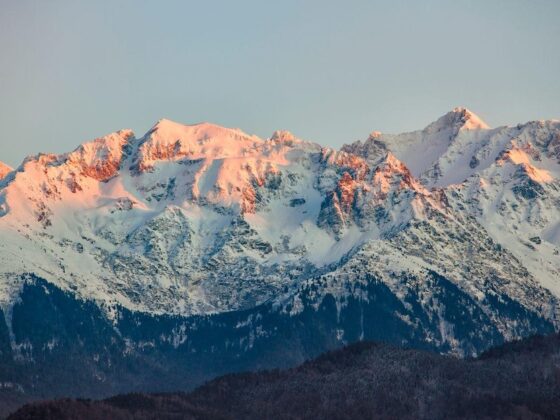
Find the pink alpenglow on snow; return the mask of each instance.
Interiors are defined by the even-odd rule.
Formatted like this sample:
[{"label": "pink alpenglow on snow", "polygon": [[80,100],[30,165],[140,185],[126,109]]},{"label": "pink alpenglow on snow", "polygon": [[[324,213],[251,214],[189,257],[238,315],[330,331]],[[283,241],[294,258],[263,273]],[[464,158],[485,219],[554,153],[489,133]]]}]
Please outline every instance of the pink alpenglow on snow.
[{"label": "pink alpenglow on snow", "polygon": [[[218,312],[243,308],[251,295],[255,305],[266,301],[287,288],[295,287],[302,270],[323,270],[365,254],[386,256],[368,258],[367,269],[390,284],[395,273],[437,271],[459,284],[471,284],[471,291],[483,286],[463,264],[457,264],[468,250],[464,241],[445,240],[478,232],[481,243],[476,258],[477,271],[498,273],[512,285],[519,281],[519,272],[525,272],[523,282],[539,284],[560,297],[560,262],[557,256],[560,250],[560,121],[536,121],[512,127],[491,128],[466,108],[456,108],[421,130],[400,134],[373,133],[366,138],[337,150],[299,139],[288,131],[277,131],[268,139],[208,123],[185,125],[163,119],[140,138],[126,129],[86,142],[67,154],[41,154],[27,158],[16,171],[1,165],[0,200],[0,236],[10,238],[0,249],[0,276],[9,279],[13,272],[34,273],[64,289],[76,290],[85,298],[149,312],[183,314]],[[16,293],[18,285],[7,280],[0,291],[0,303]],[[512,258],[499,257],[488,243],[498,243]],[[227,299],[220,295],[225,283],[236,295]],[[522,287],[515,289],[521,302],[525,300]],[[135,289],[144,290],[140,300]],[[255,293],[256,284],[264,285]]]}]

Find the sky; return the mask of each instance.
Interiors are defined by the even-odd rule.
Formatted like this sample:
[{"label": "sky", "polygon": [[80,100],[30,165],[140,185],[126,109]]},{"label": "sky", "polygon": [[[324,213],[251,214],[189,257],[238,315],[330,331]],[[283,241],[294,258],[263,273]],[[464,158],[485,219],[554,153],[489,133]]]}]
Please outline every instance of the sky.
[{"label": "sky", "polygon": [[0,160],[16,167],[25,156],[42,152],[66,153],[85,141],[124,128],[132,128],[139,138],[161,117],[188,124],[205,121],[236,128],[267,138],[277,129],[287,129],[299,137],[335,147],[366,137],[371,131],[400,132],[422,128],[456,106],[466,106],[493,126],[560,117],[560,4],[559,0],[404,1],[346,0],[218,1],[64,0],[0,0]]}]

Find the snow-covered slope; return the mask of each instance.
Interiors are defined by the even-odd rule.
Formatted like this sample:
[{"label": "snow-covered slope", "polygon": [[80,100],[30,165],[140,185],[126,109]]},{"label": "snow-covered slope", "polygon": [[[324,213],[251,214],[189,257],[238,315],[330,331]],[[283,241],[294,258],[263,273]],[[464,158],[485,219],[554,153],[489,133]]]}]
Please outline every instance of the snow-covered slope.
[{"label": "snow-covered slope", "polygon": [[[266,302],[297,302],[297,291],[309,280],[322,278],[324,290],[343,302],[348,289],[338,281],[362,282],[374,273],[399,297],[414,284],[431,295],[421,279],[437,272],[478,302],[490,316],[498,317],[484,297],[497,292],[554,321],[560,289],[560,183],[560,122],[552,121],[492,129],[467,109],[457,108],[420,131],[398,135],[373,134],[365,141],[346,146],[339,151],[298,139],[288,132],[275,132],[268,140],[208,123],[185,125],[161,119],[147,134],[138,138],[128,129],[85,143],[66,155],[41,154],[28,158],[0,184],[0,297],[7,312],[21,289],[23,273],[33,273],[67,291],[99,303],[109,315],[117,304],[135,311],[186,315],[216,313],[252,308]],[[513,327],[504,319],[495,321],[505,333]]]},{"label": "snow-covered slope", "polygon": [[[493,141],[490,148],[488,139],[496,134],[495,130],[491,130],[480,118],[470,111],[464,108],[456,108],[422,130],[397,135],[383,134],[379,132],[373,132],[365,142],[358,142],[344,146],[342,150],[360,155],[373,162],[385,155],[389,151],[408,166],[414,176],[422,179],[427,186],[444,186],[464,180],[475,171],[477,167],[489,164],[494,156],[503,145],[498,141]],[[481,162],[471,161],[472,157],[484,147],[486,159]]]},{"label": "snow-covered slope", "polygon": [[458,212],[471,215],[485,228],[492,239],[513,254],[529,271],[542,284],[556,295],[560,295],[560,205],[560,121],[537,121],[510,127],[490,128],[471,112],[463,108],[457,108],[421,131],[399,135],[384,135],[376,132],[365,141],[344,146],[343,150],[361,155],[370,162],[375,162],[388,151],[401,158],[427,188],[435,187],[443,188],[451,206]]}]

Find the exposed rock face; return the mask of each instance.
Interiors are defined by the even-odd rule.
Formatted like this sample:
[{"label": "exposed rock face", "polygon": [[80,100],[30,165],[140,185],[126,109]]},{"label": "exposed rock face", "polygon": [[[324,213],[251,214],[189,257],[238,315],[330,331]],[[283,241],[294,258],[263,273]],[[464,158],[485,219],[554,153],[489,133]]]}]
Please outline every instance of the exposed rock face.
[{"label": "exposed rock face", "polygon": [[118,132],[79,146],[76,150],[69,154],[65,163],[70,167],[78,169],[82,175],[92,178],[99,181],[105,181],[116,175],[120,167],[123,157],[123,149],[127,142],[134,134],[129,130],[122,130]]},{"label": "exposed rock face", "polygon": [[358,188],[358,184],[349,173],[345,171],[342,176],[338,181],[335,190],[328,193],[323,202],[321,208],[318,221],[318,225],[327,229],[331,229],[338,234],[347,224],[352,218],[355,205],[356,192]]}]

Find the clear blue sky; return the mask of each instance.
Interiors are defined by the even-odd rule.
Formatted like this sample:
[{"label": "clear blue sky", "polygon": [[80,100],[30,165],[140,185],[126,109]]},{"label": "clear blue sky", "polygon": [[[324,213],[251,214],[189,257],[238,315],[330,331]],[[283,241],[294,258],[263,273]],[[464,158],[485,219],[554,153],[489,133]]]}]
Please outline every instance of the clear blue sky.
[{"label": "clear blue sky", "polygon": [[83,141],[122,128],[132,128],[139,136],[161,117],[187,123],[210,121],[267,137],[276,129],[288,129],[300,137],[334,146],[368,136],[372,130],[395,132],[421,128],[455,106],[467,106],[493,126],[537,119],[560,118],[560,4],[559,0],[403,1],[306,1],[302,0],[206,1],[55,1],[0,0],[0,160],[16,166],[26,155],[42,151],[67,152]]}]

